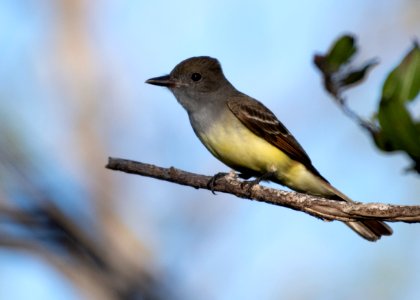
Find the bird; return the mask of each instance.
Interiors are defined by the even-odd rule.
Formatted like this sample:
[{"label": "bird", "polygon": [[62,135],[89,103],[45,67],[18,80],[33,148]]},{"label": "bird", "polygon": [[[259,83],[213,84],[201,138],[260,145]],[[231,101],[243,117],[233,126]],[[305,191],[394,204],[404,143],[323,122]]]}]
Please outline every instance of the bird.
[{"label": "bird", "polygon": [[[239,173],[241,177],[247,179],[254,177],[257,181],[262,180],[270,181],[290,188],[295,191],[325,198],[353,203],[351,199],[330,184],[313,165],[311,159],[296,139],[271,110],[259,101],[237,90],[224,75],[221,65],[217,59],[207,56],[199,56],[186,59],[176,65],[168,75],[148,79],[146,83],[168,88],[187,113],[193,130],[199,139],[211,154],[226,165]],[[392,230],[385,222],[373,220],[343,222],[363,238],[369,241],[376,241],[383,236],[392,235]]]}]

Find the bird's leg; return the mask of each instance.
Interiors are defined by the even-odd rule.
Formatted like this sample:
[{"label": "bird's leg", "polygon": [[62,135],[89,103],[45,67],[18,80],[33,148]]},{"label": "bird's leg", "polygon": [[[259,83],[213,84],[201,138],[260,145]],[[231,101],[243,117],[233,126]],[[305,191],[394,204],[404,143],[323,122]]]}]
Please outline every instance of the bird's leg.
[{"label": "bird's leg", "polygon": [[[241,184],[241,188],[245,188],[244,187],[246,184],[248,187],[247,189],[249,194],[250,194],[253,187],[258,184],[262,181],[268,180],[274,176],[275,174],[275,172],[268,172],[264,174],[255,178],[254,180],[244,181]],[[241,175],[242,175],[241,173],[240,177],[243,178]],[[246,176],[245,178],[247,179]]]},{"label": "bird's leg", "polygon": [[239,173],[238,176],[242,179],[248,180],[249,178],[253,177],[253,175],[248,173]]},{"label": "bird's leg", "polygon": [[223,177],[224,177],[230,173],[222,172],[220,172],[216,174],[208,181],[207,186],[211,191],[214,195],[216,194],[214,190],[214,186],[215,186],[217,180]]}]

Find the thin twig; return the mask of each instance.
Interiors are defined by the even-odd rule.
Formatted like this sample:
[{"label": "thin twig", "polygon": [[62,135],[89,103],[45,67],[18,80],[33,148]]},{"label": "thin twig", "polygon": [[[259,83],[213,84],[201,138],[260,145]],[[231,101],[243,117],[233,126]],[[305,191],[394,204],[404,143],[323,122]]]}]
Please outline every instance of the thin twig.
[{"label": "thin twig", "polygon": [[[391,222],[398,222],[415,223],[420,222],[420,206],[409,206],[374,203],[347,203],[343,201],[336,201],[295,192],[290,192],[264,187],[260,185],[254,185],[250,190],[250,186],[237,178],[232,172],[228,175],[220,178],[214,183],[212,190],[235,195],[240,198],[249,199],[289,208],[307,213],[315,217],[326,220],[353,221],[365,219],[373,219]],[[188,172],[171,167],[169,168],[164,168],[149,164],[128,160],[116,158],[109,158],[106,168],[113,170],[150,177],[183,185],[190,186],[197,189],[204,189],[211,190],[208,184],[212,177]]]},{"label": "thin twig", "polygon": [[379,130],[376,124],[365,119],[359,115],[347,105],[346,99],[344,97],[341,93],[342,92],[338,92],[335,94],[331,94],[339,107],[345,115],[354,121],[360,126],[364,129],[368,131],[371,135],[373,135],[377,134],[378,130]]}]

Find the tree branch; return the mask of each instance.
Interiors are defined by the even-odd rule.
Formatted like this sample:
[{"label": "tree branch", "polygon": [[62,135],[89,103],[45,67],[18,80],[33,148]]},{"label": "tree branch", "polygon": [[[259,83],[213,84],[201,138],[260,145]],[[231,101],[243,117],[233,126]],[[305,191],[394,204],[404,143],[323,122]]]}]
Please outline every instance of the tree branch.
[{"label": "tree branch", "polygon": [[[415,223],[420,222],[420,206],[409,206],[374,203],[349,203],[342,201],[331,200],[295,192],[290,192],[264,187],[260,185],[255,185],[251,188],[249,183],[239,180],[235,173],[231,172],[225,176],[217,179],[213,186],[213,190],[234,195],[241,198],[248,199],[285,207],[304,212],[321,219],[330,221],[334,220],[343,221],[355,221],[365,219],[373,219],[391,222],[398,222]],[[113,170],[150,177],[192,187],[198,189],[204,189],[211,190],[208,183],[213,177],[188,172],[171,167],[169,168],[164,168],[149,164],[128,160],[116,158],[109,158],[106,168]]]}]

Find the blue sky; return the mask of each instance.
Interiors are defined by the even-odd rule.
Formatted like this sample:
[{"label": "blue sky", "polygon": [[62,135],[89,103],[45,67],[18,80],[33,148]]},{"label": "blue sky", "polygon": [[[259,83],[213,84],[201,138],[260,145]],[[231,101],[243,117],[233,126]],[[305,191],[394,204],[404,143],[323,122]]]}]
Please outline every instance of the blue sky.
[{"label": "blue sky", "polygon": [[[368,118],[374,111],[386,73],[399,62],[414,37],[420,35],[417,9],[418,5],[408,1],[387,1],[379,6],[372,2],[359,0],[346,3],[335,1],[109,1],[92,2],[87,12],[86,32],[100,79],[109,83],[96,109],[104,112],[108,127],[101,127],[103,120],[93,117],[92,123],[108,141],[105,145],[107,154],[205,174],[214,174],[228,169],[207,152],[191,130],[186,114],[168,91],[144,84],[146,79],[168,73],[180,60],[197,55],[210,55],[219,59],[228,78],[238,89],[260,100],[277,115],[302,144],[321,173],[343,192],[358,201],[418,204],[420,192],[419,177],[402,172],[408,162],[402,154],[386,155],[377,151],[367,136],[353,123],[344,117],[322,89],[320,78],[311,61],[314,53],[324,51],[339,34],[350,32],[356,34],[361,47],[360,61],[377,55],[382,63],[370,74],[368,83],[347,93],[352,107]],[[288,209],[237,199],[228,195],[211,193],[135,176],[115,174],[113,179],[121,185],[119,196],[126,199],[119,209],[127,222],[150,247],[159,269],[166,271],[184,299],[417,299],[419,294],[420,226],[392,223],[395,234],[374,244],[364,241],[338,222],[327,223]],[[1,90],[10,97],[0,103],[0,112],[12,114],[40,161],[50,162],[53,176],[46,179],[57,189],[65,182],[70,182],[66,189],[73,191],[79,179],[85,176],[72,153],[60,155],[58,150],[66,151],[75,113],[67,102],[72,97],[61,92],[54,80],[54,47],[50,46],[52,33],[60,17],[56,14],[53,1],[9,1],[0,3]],[[36,259],[5,251],[0,251],[0,299],[76,299],[80,296],[55,271]]]}]

